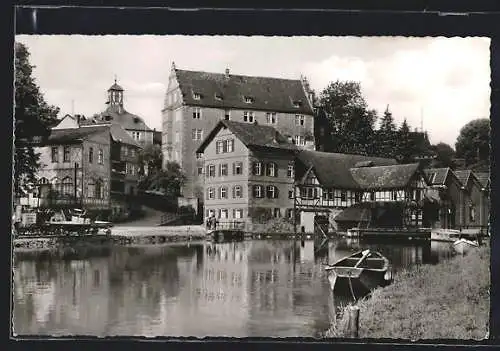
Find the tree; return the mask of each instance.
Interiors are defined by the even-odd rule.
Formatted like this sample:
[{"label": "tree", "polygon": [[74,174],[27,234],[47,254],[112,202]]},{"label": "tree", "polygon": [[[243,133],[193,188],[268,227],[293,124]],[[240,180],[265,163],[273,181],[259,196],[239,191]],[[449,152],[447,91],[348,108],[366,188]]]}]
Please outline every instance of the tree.
[{"label": "tree", "polygon": [[179,196],[181,187],[187,179],[181,169],[180,165],[176,162],[168,161],[164,170],[159,169],[152,172],[142,179],[138,186],[140,190],[144,191],[147,190],[155,190],[163,192],[166,197],[173,198]]},{"label": "tree", "polygon": [[144,176],[149,173],[154,173],[161,170],[163,161],[163,156],[160,145],[148,144],[138,153],[139,175]]},{"label": "tree", "polygon": [[433,162],[433,167],[439,168],[440,167],[449,167],[453,169],[456,167],[453,160],[455,156],[455,150],[448,144],[441,142],[430,147],[431,151],[435,154],[435,158]]},{"label": "tree", "polygon": [[460,132],[455,145],[456,155],[459,158],[464,158],[467,167],[471,166],[477,166],[481,168],[481,165],[489,165],[490,149],[489,150],[490,139],[490,120],[486,118],[481,119],[476,119],[468,123],[461,128]]},{"label": "tree", "polygon": [[40,90],[32,76],[33,67],[29,62],[29,53],[27,49],[23,44],[15,43],[15,109],[14,113],[15,121],[15,143],[14,156],[15,178],[14,185],[16,194],[20,194],[23,184],[31,182],[35,182],[35,175],[37,170],[40,166],[39,161],[39,155],[33,150],[33,143],[36,137],[42,137],[48,135],[51,127],[57,122],[57,115],[59,112],[59,108],[47,104]]},{"label": "tree", "polygon": [[345,82],[337,81],[329,84],[320,95],[318,103],[319,114],[323,115],[326,121],[324,144],[324,151],[333,152],[364,154],[370,154],[373,149],[373,126],[376,119],[376,112],[368,109],[367,104],[361,93],[361,88],[360,83],[351,81]]},{"label": "tree", "polygon": [[410,132],[410,128],[405,118],[402,124],[397,133],[396,144],[396,156],[400,163],[410,163],[414,161],[415,156],[418,156],[417,153],[414,137]]},{"label": "tree", "polygon": [[388,105],[381,120],[379,127],[376,133],[376,145],[377,155],[381,157],[394,158],[397,153],[397,144],[398,140],[397,135],[397,130],[395,125],[393,116],[389,109]]}]

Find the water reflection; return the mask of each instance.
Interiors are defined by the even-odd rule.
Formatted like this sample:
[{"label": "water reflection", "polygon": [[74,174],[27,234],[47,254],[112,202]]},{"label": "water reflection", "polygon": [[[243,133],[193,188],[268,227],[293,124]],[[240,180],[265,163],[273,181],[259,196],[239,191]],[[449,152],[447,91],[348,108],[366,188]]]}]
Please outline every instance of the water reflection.
[{"label": "water reflection", "polygon": [[313,336],[327,328],[339,307],[349,302],[349,297],[333,295],[324,271],[324,264],[331,263],[359,249],[371,248],[379,251],[388,257],[396,270],[416,264],[434,263],[451,255],[450,245],[446,243],[384,244],[345,239],[336,241],[311,240],[303,241],[251,241],[224,243],[167,244],[159,246],[114,247],[95,251],[75,252],[70,255],[54,252],[37,255],[16,254],[14,264],[14,327],[17,334],[67,335],[115,335],[232,336],[236,337],[257,336]]}]

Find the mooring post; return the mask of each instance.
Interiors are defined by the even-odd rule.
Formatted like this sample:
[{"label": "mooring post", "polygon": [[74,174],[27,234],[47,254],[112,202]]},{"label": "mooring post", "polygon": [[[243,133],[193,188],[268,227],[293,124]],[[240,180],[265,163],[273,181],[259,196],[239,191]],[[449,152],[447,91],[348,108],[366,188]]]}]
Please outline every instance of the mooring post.
[{"label": "mooring post", "polygon": [[355,306],[350,306],[348,310],[348,337],[357,338],[358,338],[359,334],[359,307]]}]

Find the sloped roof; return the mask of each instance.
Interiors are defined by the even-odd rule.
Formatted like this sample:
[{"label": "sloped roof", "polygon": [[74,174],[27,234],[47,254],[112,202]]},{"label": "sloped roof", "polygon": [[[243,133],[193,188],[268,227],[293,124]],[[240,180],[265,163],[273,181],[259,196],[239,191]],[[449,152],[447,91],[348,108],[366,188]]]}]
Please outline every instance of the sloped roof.
[{"label": "sloped roof", "polygon": [[371,161],[375,166],[390,165],[395,165],[397,161],[392,159],[359,155],[321,152],[307,150],[303,150],[298,153],[298,158],[307,168],[311,168],[322,186],[327,187],[350,189],[356,189],[360,187],[353,178],[350,169],[363,162]]},{"label": "sloped roof", "polygon": [[79,143],[85,138],[91,135],[107,131],[109,130],[109,126],[101,125],[102,126],[97,126],[82,128],[57,129],[53,129],[48,137],[41,145],[59,145],[64,144]]},{"label": "sloped roof", "polygon": [[359,185],[363,189],[369,190],[390,189],[402,188],[408,185],[419,168],[418,162],[413,164],[405,164],[385,166],[372,167],[352,168],[350,171],[354,179]]},{"label": "sloped roof", "polygon": [[481,184],[481,185],[483,188],[487,188],[489,186],[490,180],[490,174],[487,172],[473,172],[476,177]]},{"label": "sloped roof", "polygon": [[298,150],[296,146],[291,143],[274,128],[269,126],[240,122],[224,120],[221,120],[208,135],[200,145],[196,152],[203,153],[208,144],[210,143],[221,128],[227,128],[242,142],[249,148],[259,148],[280,149],[292,152]]},{"label": "sloped roof", "polygon": [[451,169],[447,167],[448,168],[435,168],[425,169],[424,172],[429,181],[431,185],[445,185],[448,173]]},{"label": "sloped roof", "polygon": [[462,185],[462,186],[466,186],[472,172],[469,170],[457,170],[459,171],[454,171],[454,173],[459,180]]},{"label": "sloped roof", "polygon": [[107,90],[109,91],[111,90],[122,91],[124,90],[121,86],[116,83],[116,80],[115,83]]},{"label": "sloped roof", "polygon": [[142,147],[120,126],[121,125],[113,124],[109,125],[111,126],[110,130],[112,139],[116,142],[118,142],[138,147]]},{"label": "sloped roof", "polygon": [[[119,124],[123,128],[127,130],[148,131],[152,130],[147,126],[142,118],[125,110],[123,107],[113,106],[111,105],[106,108],[106,110],[97,116],[83,120],[80,123],[83,125],[90,125],[105,122],[110,122],[114,124]],[[109,121],[108,121],[106,117],[110,117]]]},{"label": "sloped roof", "polygon": [[[213,73],[198,71],[192,71],[175,69],[176,77],[183,95],[184,102],[188,105],[222,108],[228,108],[262,110],[278,112],[299,113],[312,115],[313,113],[301,81],[288,79],[237,75],[231,74],[227,76],[222,73]],[[245,96],[253,99],[252,103],[245,103]],[[194,94],[200,94],[200,99],[195,101]],[[294,101],[300,102],[300,107],[294,107]]]}]

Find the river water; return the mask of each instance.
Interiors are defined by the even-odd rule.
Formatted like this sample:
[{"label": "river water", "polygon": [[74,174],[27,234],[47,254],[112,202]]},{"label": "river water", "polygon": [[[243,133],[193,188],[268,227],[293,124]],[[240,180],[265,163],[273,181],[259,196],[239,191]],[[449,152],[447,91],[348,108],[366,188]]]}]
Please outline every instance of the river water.
[{"label": "river water", "polygon": [[166,244],[161,246],[121,246],[99,247],[56,252],[14,253],[13,322],[15,335],[49,335],[58,336],[81,335],[104,336],[172,336],[289,337],[316,337],[327,329],[340,306],[349,301],[349,297],[333,295],[323,268],[325,263],[330,263],[360,249],[373,248],[388,257],[395,271],[415,264],[434,264],[453,255],[449,243],[424,242],[420,243],[374,243],[340,238],[321,244],[311,241],[261,240],[221,243]]}]

